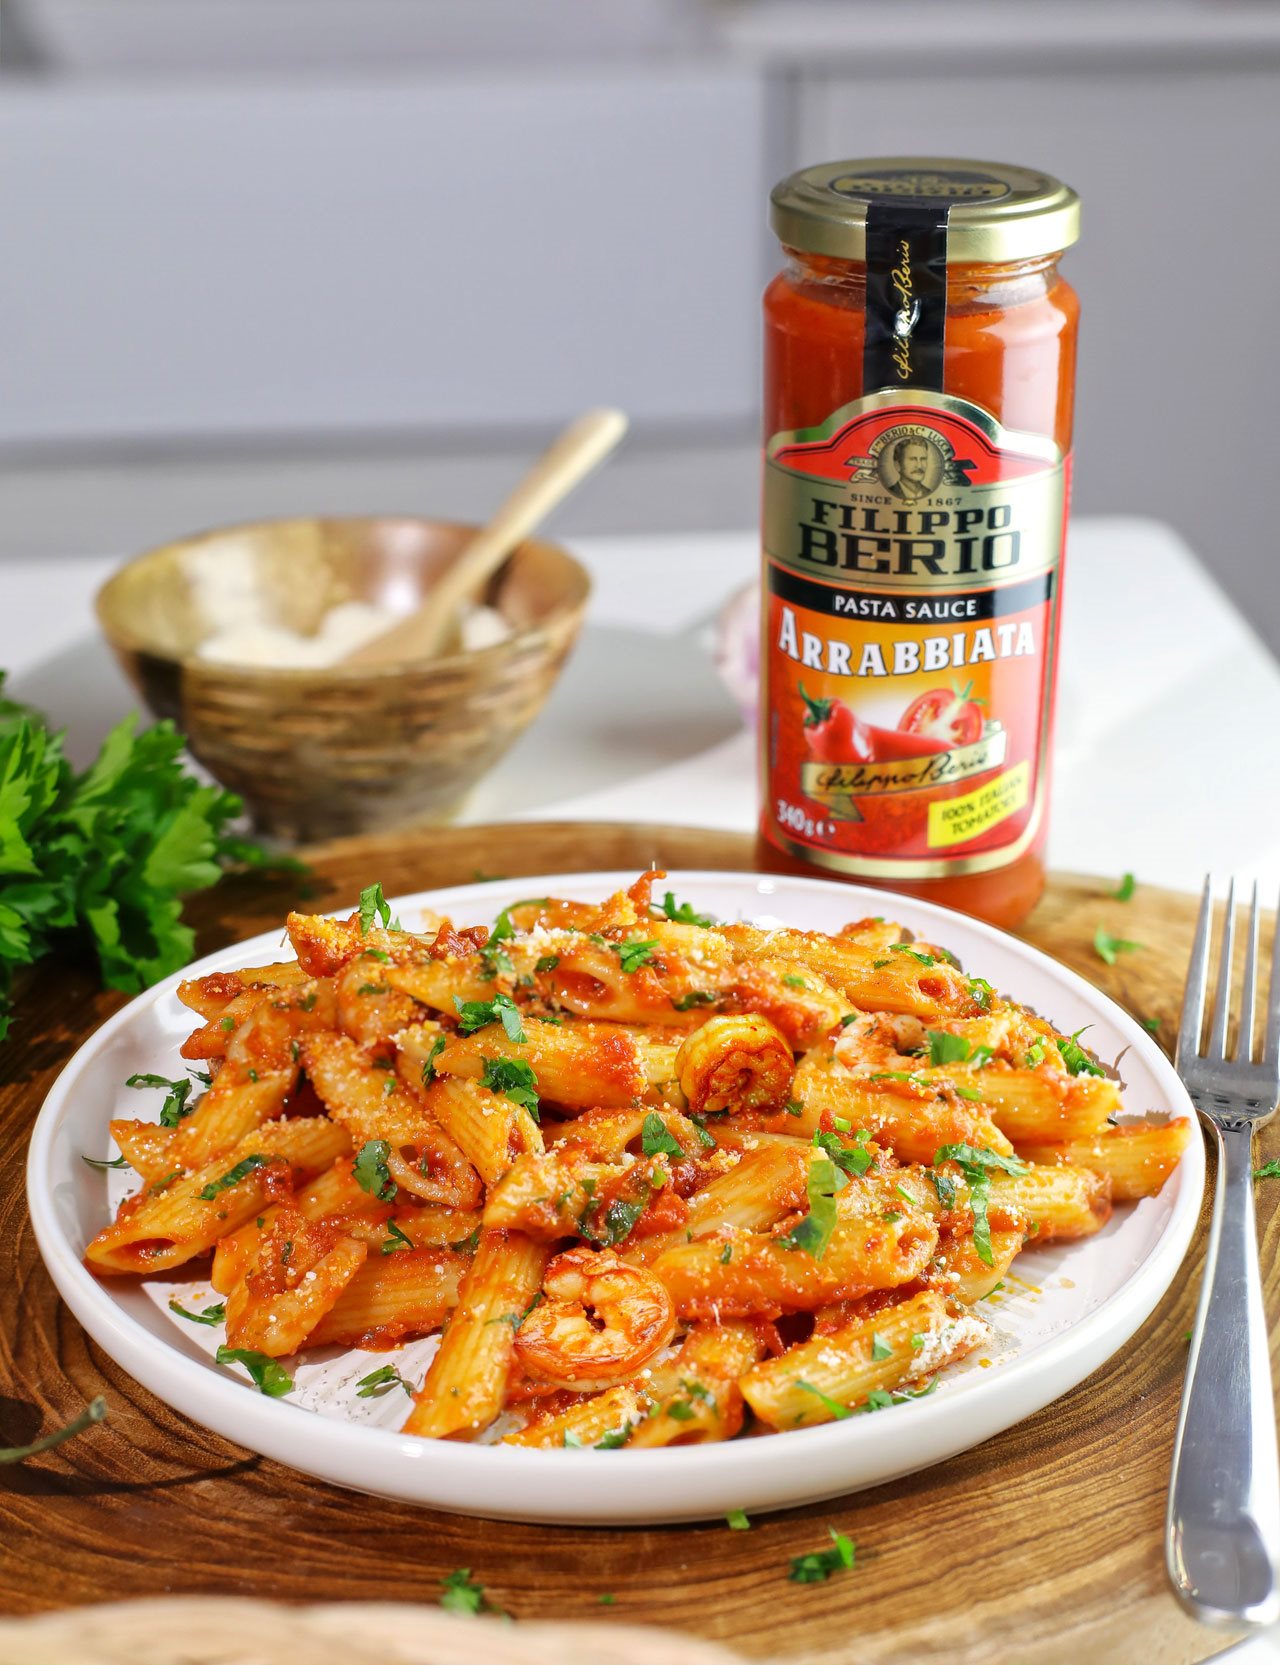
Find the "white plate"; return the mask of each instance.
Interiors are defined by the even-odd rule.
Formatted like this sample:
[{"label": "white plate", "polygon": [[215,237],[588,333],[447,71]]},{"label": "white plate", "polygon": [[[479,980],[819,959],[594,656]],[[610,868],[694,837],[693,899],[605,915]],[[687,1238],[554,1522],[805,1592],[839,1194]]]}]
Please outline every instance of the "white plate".
[{"label": "white plate", "polygon": [[[1178,1271],[1198,1216],[1204,1175],[1203,1141],[1193,1138],[1177,1171],[1157,1197],[1118,1207],[1104,1230],[1080,1244],[1027,1250],[1004,1292],[982,1305],[998,1332],[998,1344],[945,1374],[929,1397],[822,1427],[719,1445],[612,1453],[539,1451],[424,1440],[397,1432],[408,1403],[400,1389],[375,1400],[355,1396],[355,1380],[390,1358],[419,1381],[435,1343],[421,1340],[392,1355],[333,1350],[294,1361],[295,1393],[280,1401],[257,1394],[239,1369],[220,1368],[211,1358],[222,1332],[188,1323],[167,1311],[171,1294],[187,1305],[212,1299],[207,1282],[98,1280],[82,1265],[83,1249],[131,1187],[133,1175],[90,1170],[80,1154],[108,1155],[107,1124],[112,1116],[148,1114],[158,1100],[121,1085],[135,1071],[181,1076],[178,1046],[193,1025],[171,978],[132,1002],[83,1045],[55,1083],[32,1131],[27,1196],[44,1263],[71,1310],[105,1352],[169,1405],[244,1447],[339,1485],[452,1511],[530,1521],[601,1524],[681,1521],[798,1505],[877,1484],[947,1458],[1020,1421],[1079,1383],[1125,1343],[1145,1320]],[[1170,1063],[1140,1026],[1084,980],[1015,938],[927,903],[827,882],[737,874],[680,872],[667,880],[680,898],[716,915],[828,930],[868,913],[885,914],[957,953],[965,967],[1071,1032],[1091,1023],[1090,1042],[1104,1060],[1122,1057],[1128,1109],[1194,1114]],[[420,907],[446,912],[458,923],[489,923],[500,906],[530,894],[601,898],[635,876],[597,873],[474,885],[399,899],[392,905],[410,929]],[[282,938],[272,931],[210,956],[186,976],[277,958]]]}]

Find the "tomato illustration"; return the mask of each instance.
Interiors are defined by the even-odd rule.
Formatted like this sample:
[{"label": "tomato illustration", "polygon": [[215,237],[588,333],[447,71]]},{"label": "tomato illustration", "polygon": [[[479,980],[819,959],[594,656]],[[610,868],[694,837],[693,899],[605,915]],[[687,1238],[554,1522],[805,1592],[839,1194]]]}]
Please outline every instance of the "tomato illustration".
[{"label": "tomato illustration", "polygon": [[831,698],[810,696],[800,683],[798,690],[806,708],[804,735],[809,752],[816,760],[838,764],[870,761],[872,756],[865,726],[844,702]]},{"label": "tomato illustration", "polygon": [[972,743],[982,737],[984,722],[981,707],[985,702],[972,698],[972,682],[960,690],[939,687],[921,694],[909,705],[899,722],[899,730],[918,736],[926,736],[943,741],[946,746],[958,746]]}]

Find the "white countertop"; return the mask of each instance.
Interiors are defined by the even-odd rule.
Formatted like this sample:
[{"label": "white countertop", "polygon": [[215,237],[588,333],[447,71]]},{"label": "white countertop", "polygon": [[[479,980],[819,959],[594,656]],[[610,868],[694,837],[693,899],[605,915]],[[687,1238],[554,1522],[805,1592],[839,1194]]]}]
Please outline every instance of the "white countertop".
[{"label": "white countertop", "polygon": [[[1280,832],[1275,783],[1280,777],[1280,668],[1178,536],[1157,522],[1128,518],[1080,518],[1072,526],[1066,586],[1051,859],[1060,867],[1116,876],[1129,869],[1149,883],[1196,889],[1208,869],[1280,883]],[[582,817],[680,822],[749,831],[756,817],[753,744],[706,654],[710,624],[729,593],[754,579],[757,545],[753,531],[718,534],[634,536],[577,540],[573,547],[593,573],[595,588],[585,634],[540,719],[472,797],[467,820]],[[0,664],[12,672],[8,693],[31,701],[68,730],[68,750],[78,763],[91,756],[108,728],[136,704],[93,625],[92,594],[118,560],[101,556],[0,566]],[[1274,1631],[1231,1650],[1233,1665],[1277,1665],[1280,1647]]]},{"label": "white countertop", "polygon": [[[1280,777],[1280,668],[1176,533],[1142,518],[1082,518],[1073,523],[1068,557],[1050,858],[1058,867],[1107,875],[1132,870],[1144,881],[1194,890],[1210,868],[1280,884],[1280,832],[1275,783]],[[571,818],[672,821],[749,831],[756,813],[753,744],[708,657],[709,626],[728,594],[755,577],[755,532],[586,538],[573,543],[595,581],[586,631],[542,715],[471,799],[466,819]],[[106,730],[137,703],[95,631],[91,595],[118,559],[99,556],[0,566],[0,665],[11,669],[10,693],[38,705],[68,731],[69,749],[78,762],[92,755]]]}]

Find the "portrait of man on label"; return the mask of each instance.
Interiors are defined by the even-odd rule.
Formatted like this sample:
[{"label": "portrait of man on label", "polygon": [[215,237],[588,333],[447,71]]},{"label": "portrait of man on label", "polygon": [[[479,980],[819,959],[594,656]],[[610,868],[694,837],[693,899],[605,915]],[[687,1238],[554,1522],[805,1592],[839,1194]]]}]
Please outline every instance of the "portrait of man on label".
[{"label": "portrait of man on label", "polygon": [[916,436],[906,436],[881,452],[880,469],[881,480],[889,492],[903,502],[916,502],[929,496],[936,488],[943,470],[935,447],[926,439]]}]

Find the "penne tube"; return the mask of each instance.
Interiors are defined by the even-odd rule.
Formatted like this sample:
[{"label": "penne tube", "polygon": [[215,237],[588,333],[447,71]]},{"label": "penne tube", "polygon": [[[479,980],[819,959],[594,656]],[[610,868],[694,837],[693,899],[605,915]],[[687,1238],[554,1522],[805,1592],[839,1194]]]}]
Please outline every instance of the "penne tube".
[{"label": "penne tube", "polygon": [[359,1347],[385,1347],[414,1336],[429,1335],[440,1328],[457,1303],[460,1283],[470,1263],[470,1256],[446,1248],[426,1247],[383,1255],[373,1250],[308,1337],[307,1346],[337,1345]]},{"label": "penne tube", "polygon": [[[674,1075],[674,1048],[644,1049],[632,1032],[620,1025],[589,1022],[562,1027],[530,1021],[525,1024],[526,1043],[511,1042],[500,1025],[492,1025],[473,1035],[452,1037],[433,1062],[437,1073],[480,1080],[489,1060],[504,1059],[528,1064],[536,1075],[538,1096],[547,1102],[570,1109],[597,1107],[630,1108],[642,1099],[653,1098],[649,1074],[654,1050],[667,1056],[656,1065],[670,1078]],[[408,1036],[400,1037],[401,1046],[418,1058],[426,1055]]]},{"label": "penne tube", "polygon": [[650,1409],[628,1438],[628,1446],[653,1448],[661,1446],[719,1442],[735,1437],[741,1430],[745,1407],[738,1380],[766,1351],[759,1328],[745,1323],[694,1324],[674,1358],[653,1368],[645,1382]]},{"label": "penne tube", "polygon": [[540,1290],[550,1250],[519,1233],[483,1229],[475,1255],[460,1284],[457,1304],[403,1431],[425,1437],[472,1437],[488,1427],[503,1407],[507,1379],[514,1352],[516,1325]]},{"label": "penne tube", "polygon": [[1050,1166],[1030,1165],[1024,1175],[1014,1176],[998,1173],[991,1176],[989,1212],[992,1227],[1011,1227],[1025,1222],[1030,1239],[1038,1243],[1081,1238],[1099,1231],[1111,1214],[1111,1189],[1109,1175],[1063,1164]]},{"label": "penne tube", "polygon": [[646,1414],[646,1403],[633,1385],[624,1384],[584,1398],[567,1408],[545,1417],[533,1419],[517,1432],[506,1436],[501,1443],[529,1448],[552,1449],[575,1448],[610,1449],[630,1442],[627,1437]]},{"label": "penne tube", "polygon": [[226,1301],[226,1333],[228,1346],[258,1351],[270,1357],[284,1357],[298,1350],[350,1283],[367,1257],[368,1245],[313,1225],[294,1208],[282,1208],[261,1237],[255,1254],[242,1279],[229,1291]]},{"label": "penne tube", "polygon": [[1132,1201],[1157,1193],[1176,1166],[1192,1134],[1192,1123],[1182,1118],[1159,1124],[1125,1124],[1103,1128],[1093,1136],[1056,1143],[1029,1143],[1019,1148],[1021,1156],[1039,1166],[1067,1165],[1109,1178],[1112,1202]]},{"label": "penne tube", "polygon": [[117,1220],[97,1235],[85,1250],[89,1269],[100,1274],[152,1272],[171,1269],[213,1249],[216,1240],[253,1218],[278,1191],[310,1179],[351,1149],[345,1130],[324,1118],[312,1118],[267,1124],[247,1135],[238,1146],[195,1173],[175,1179],[161,1190],[144,1190],[123,1206]]},{"label": "penne tube", "polygon": [[956,1231],[943,1234],[935,1267],[929,1276],[949,1298],[963,1305],[971,1305],[987,1296],[1006,1276],[1014,1259],[1026,1242],[1026,1231],[1018,1229],[990,1229],[991,1262],[987,1262],[978,1254],[972,1232]]},{"label": "penne tube", "polygon": [[650,1264],[650,1270],[665,1284],[682,1318],[773,1316],[783,1312],[808,1310],[833,1301],[850,1299],[874,1289],[894,1287],[922,1276],[939,1240],[936,1224],[925,1215],[905,1210],[899,1219],[840,1219],[820,1257],[785,1244],[781,1239],[743,1232],[720,1241],[705,1238],[667,1248]]},{"label": "penne tube", "polygon": [[791,1044],[770,1020],[757,1012],[713,1016],[687,1036],[676,1057],[676,1075],[691,1112],[712,1114],[728,1110],[771,1112],[782,1108],[790,1096],[795,1067]]},{"label": "penne tube", "polygon": [[185,980],[179,984],[177,992],[179,1000],[206,1020],[214,1018],[223,1012],[230,1001],[246,990],[291,988],[304,981],[306,975],[296,961],[285,961],[264,966],[209,974],[199,979]]},{"label": "penne tube", "polygon": [[444,1077],[436,1079],[426,1093],[426,1105],[476,1170],[485,1185],[494,1185],[521,1155],[543,1151],[542,1134],[527,1109],[502,1094],[491,1092],[468,1080]]},{"label": "penne tube", "polygon": [[1036,1070],[992,1068],[982,1071],[976,1084],[982,1088],[984,1106],[994,1122],[1014,1144],[1067,1142],[1097,1134],[1122,1107],[1118,1083],[1108,1078],[1085,1075],[1074,1076],[1043,1066]]},{"label": "penne tube", "polygon": [[690,1197],[688,1218],[679,1230],[627,1243],[627,1258],[650,1264],[667,1250],[718,1233],[761,1231],[805,1204],[812,1147],[797,1141],[777,1141],[754,1151],[747,1151],[725,1171]]},{"label": "penne tube", "polygon": [[944,958],[907,944],[891,945],[881,954],[852,940],[845,941],[814,932],[763,929],[745,924],[726,925],[721,932],[743,959],[777,958],[809,968],[842,994],[849,1007],[913,1014],[922,1018],[979,1016],[990,1007],[991,995]]},{"label": "penne tube", "polygon": [[110,1134],[131,1167],[148,1183],[157,1182],[174,1171],[175,1165],[170,1156],[170,1148],[173,1138],[173,1130],[154,1123],[131,1119],[118,1119],[109,1122]]},{"label": "penne tube", "polygon": [[742,1377],[742,1392],[755,1415],[778,1431],[830,1422],[851,1411],[881,1408],[891,1392],[962,1357],[989,1337],[988,1326],[972,1313],[952,1318],[941,1295],[927,1290],[843,1328],[788,1349],[782,1355],[757,1364]]}]

